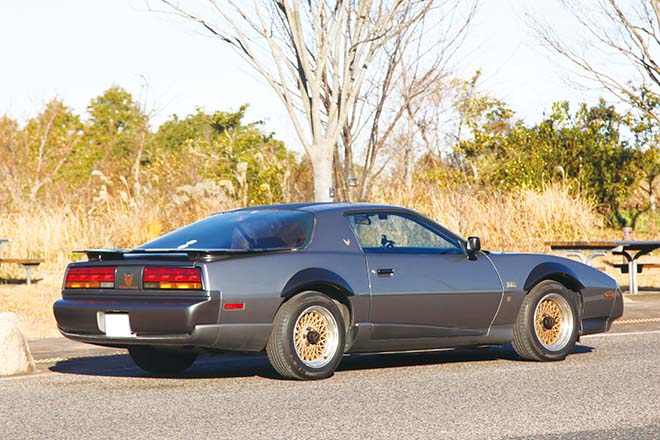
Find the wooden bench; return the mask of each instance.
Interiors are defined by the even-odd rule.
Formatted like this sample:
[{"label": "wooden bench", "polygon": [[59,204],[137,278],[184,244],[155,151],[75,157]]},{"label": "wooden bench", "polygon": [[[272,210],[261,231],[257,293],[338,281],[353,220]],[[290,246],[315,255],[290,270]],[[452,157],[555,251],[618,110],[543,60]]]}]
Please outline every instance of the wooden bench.
[{"label": "wooden bench", "polygon": [[25,269],[26,271],[27,284],[30,285],[32,280],[31,272],[32,268],[38,267],[38,266],[45,261],[42,259],[24,259],[4,258],[0,258],[0,265],[4,263],[10,263],[17,264]]}]

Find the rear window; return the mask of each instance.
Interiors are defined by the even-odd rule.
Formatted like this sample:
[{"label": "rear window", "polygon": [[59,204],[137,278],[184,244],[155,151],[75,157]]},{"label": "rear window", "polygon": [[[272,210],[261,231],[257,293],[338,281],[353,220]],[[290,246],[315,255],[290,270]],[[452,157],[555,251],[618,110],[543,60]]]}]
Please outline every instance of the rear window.
[{"label": "rear window", "polygon": [[261,209],[259,210],[241,210],[217,214],[196,222],[139,246],[139,249],[186,249],[190,250],[199,249],[232,249],[236,250],[265,249],[277,249],[298,248],[306,246],[311,238],[314,221],[313,214],[289,210]]}]

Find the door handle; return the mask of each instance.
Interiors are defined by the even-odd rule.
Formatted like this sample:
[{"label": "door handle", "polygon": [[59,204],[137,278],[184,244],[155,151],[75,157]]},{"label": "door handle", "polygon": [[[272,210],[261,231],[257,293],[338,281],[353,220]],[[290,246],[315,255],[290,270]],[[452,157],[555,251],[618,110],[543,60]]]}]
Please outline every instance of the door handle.
[{"label": "door handle", "polygon": [[394,274],[394,270],[391,268],[379,268],[381,269],[376,269],[375,272],[378,276],[393,276]]}]

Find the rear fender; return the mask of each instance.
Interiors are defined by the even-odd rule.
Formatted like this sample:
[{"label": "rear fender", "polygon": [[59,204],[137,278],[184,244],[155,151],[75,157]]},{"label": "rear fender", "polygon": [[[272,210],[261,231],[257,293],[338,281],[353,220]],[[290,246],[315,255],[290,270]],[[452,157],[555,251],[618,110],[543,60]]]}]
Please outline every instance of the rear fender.
[{"label": "rear fender", "polygon": [[314,286],[322,285],[327,286],[345,294],[347,296],[353,296],[354,293],[347,281],[339,275],[329,270],[321,268],[308,268],[296,273],[287,283],[283,289],[281,295],[285,300],[288,299],[297,293],[306,290],[314,290]]},{"label": "rear fender", "polygon": [[[347,334],[349,334],[353,326],[354,313],[349,297],[356,296],[347,281],[337,274],[326,269],[318,268],[309,268],[301,271],[294,275],[286,285],[282,292],[282,296],[285,302],[297,294],[306,291],[317,291],[328,296],[337,304],[343,316]],[[347,350],[353,338],[347,336]]]}]

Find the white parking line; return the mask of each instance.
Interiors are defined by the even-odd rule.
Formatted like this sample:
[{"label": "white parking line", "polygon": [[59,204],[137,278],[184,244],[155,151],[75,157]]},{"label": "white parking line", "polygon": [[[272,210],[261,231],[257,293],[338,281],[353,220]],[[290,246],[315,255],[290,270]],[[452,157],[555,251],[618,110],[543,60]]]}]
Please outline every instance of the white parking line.
[{"label": "white parking line", "polygon": [[615,321],[614,324],[622,324],[641,323],[660,322],[660,318],[637,318],[639,319],[635,319],[619,320]]},{"label": "white parking line", "polygon": [[582,336],[582,338],[600,338],[604,337],[627,336],[644,335],[651,334],[660,334],[660,330],[652,330],[648,331],[627,332],[615,333],[609,333],[597,334]]}]

